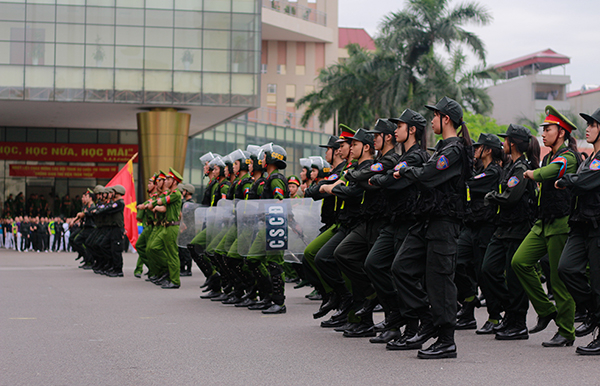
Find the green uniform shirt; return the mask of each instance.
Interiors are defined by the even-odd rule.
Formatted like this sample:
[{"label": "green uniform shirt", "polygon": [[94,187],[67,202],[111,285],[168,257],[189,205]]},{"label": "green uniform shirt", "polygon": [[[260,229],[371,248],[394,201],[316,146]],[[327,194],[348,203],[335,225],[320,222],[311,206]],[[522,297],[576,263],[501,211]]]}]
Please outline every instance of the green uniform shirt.
[{"label": "green uniform shirt", "polygon": [[[564,216],[564,217],[556,219],[549,224],[544,223],[541,219],[536,221],[532,229],[535,234],[540,235],[549,236],[561,234],[568,234],[570,229],[568,223],[569,216]],[[544,164],[533,172],[533,177],[536,182],[541,182],[552,179],[558,178],[560,170],[563,165],[560,163],[550,163],[548,164]],[[566,152],[560,155],[567,160],[566,171],[565,173],[576,173],[578,165],[575,155],[571,152]],[[553,157],[549,157],[543,162],[548,162]],[[559,150],[565,147],[564,143],[559,149]],[[540,201],[541,199],[541,192],[540,190]]]}]

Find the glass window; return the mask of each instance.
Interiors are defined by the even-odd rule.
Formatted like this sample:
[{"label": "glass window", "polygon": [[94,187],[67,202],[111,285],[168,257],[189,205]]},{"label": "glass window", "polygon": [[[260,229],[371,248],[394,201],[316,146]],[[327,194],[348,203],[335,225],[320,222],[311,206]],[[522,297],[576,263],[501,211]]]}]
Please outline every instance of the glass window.
[{"label": "glass window", "polygon": [[86,49],[86,67],[114,67],[114,53],[115,47],[111,46],[95,45],[96,46],[88,45]]},{"label": "glass window", "polygon": [[30,88],[54,88],[54,68],[52,67],[30,66],[26,66],[25,71],[25,87]]},{"label": "glass window", "polygon": [[255,51],[232,51],[232,72],[253,73],[256,71],[255,64]]},{"label": "glass window", "polygon": [[56,14],[57,22],[76,23],[85,23],[85,7],[67,6],[62,6],[60,5],[56,7]]},{"label": "glass window", "polygon": [[232,94],[246,95],[250,95],[254,94],[254,75],[236,74],[232,74],[232,78],[231,91]]},{"label": "glass window", "polygon": [[0,3],[0,19],[4,20],[25,21],[25,4],[18,4]]},{"label": "glass window", "polygon": [[209,29],[220,29],[229,30],[231,25],[231,14],[218,13],[204,12],[204,28]]},{"label": "glass window", "polygon": [[112,69],[90,68],[85,68],[85,88],[88,90],[112,90],[114,87],[114,72]]},{"label": "glass window", "polygon": [[199,11],[203,10],[203,6],[201,2],[197,0],[175,0],[175,9],[184,10],[195,10]]},{"label": "glass window", "polygon": [[171,9],[173,9],[173,0],[146,0],[146,8]]},{"label": "glass window", "polygon": [[259,51],[260,49],[261,39],[257,37],[256,33],[252,32],[241,32],[234,31],[232,34],[232,41],[233,49],[248,50],[254,50]]},{"label": "glass window", "polygon": [[116,47],[115,62],[115,67],[120,68],[132,68],[143,69],[143,47]]},{"label": "glass window", "polygon": [[116,25],[135,25],[144,26],[144,11],[140,9],[129,9],[117,8],[116,13]]},{"label": "glass window", "polygon": [[257,29],[257,19],[255,15],[243,14],[233,14],[232,19],[232,30],[244,30],[253,31]]},{"label": "glass window", "polygon": [[203,73],[203,79],[202,88],[203,94],[230,94],[230,79],[229,74]]},{"label": "glass window", "polygon": [[203,64],[203,71],[225,72],[230,72],[229,59],[229,51],[204,50]]},{"label": "glass window", "polygon": [[152,10],[146,9],[146,26],[173,27],[173,11],[163,10]]},{"label": "glass window", "polygon": [[230,12],[231,10],[231,4],[229,0],[204,0],[204,10],[207,11]]},{"label": "glass window", "polygon": [[84,67],[84,45],[78,44],[56,44],[56,66],[69,66]]},{"label": "glass window", "polygon": [[48,142],[52,143],[55,142],[55,129],[51,128],[28,128],[27,130],[28,142]]},{"label": "glass window", "polygon": [[255,6],[257,1],[253,0],[233,0],[232,8],[235,12],[246,13],[252,13],[256,12]]},{"label": "glass window", "polygon": [[68,129],[56,129],[56,142],[59,143],[68,143]]},{"label": "glass window", "polygon": [[77,68],[63,68],[57,67],[55,70],[55,88],[79,89],[83,89],[83,82],[84,74],[83,69]]},{"label": "glass window", "polygon": [[73,43],[83,43],[85,34],[85,25],[67,24],[56,24],[56,42]]},{"label": "glass window", "polygon": [[148,48],[148,46],[145,50],[145,63],[144,68],[149,69],[158,69],[167,70],[172,69],[173,55],[173,50],[169,48]]},{"label": "glass window", "polygon": [[121,7],[140,8],[144,8],[144,0],[117,0],[116,5],[117,3],[117,7]]},{"label": "glass window", "polygon": [[145,71],[144,82],[144,91],[172,91],[172,73],[168,71]]},{"label": "glass window", "polygon": [[132,90],[136,91],[138,90],[142,90],[143,86],[143,72],[139,70],[116,70],[115,77],[115,90]]},{"label": "glass window", "polygon": [[27,23],[26,27],[26,31],[25,35],[26,41],[43,42],[54,42],[54,24],[48,23]]},{"label": "glass window", "polygon": [[87,4],[88,6],[92,5],[93,6],[97,6],[114,7],[115,3],[115,0],[87,0]]},{"label": "glass window", "polygon": [[204,43],[204,48],[215,48],[228,49],[230,46],[230,31],[221,31],[205,30],[203,39]]},{"label": "glass window", "polygon": [[85,5],[85,1],[87,0],[56,0],[57,4],[72,5]]},{"label": "glass window", "polygon": [[173,91],[177,92],[188,93],[201,93],[201,72],[174,72],[174,80]]},{"label": "glass window", "polygon": [[175,11],[175,26],[182,28],[202,28],[203,26],[202,20],[203,12],[189,12]]},{"label": "glass window", "polygon": [[98,130],[98,143],[101,144],[115,144],[119,143],[119,132],[115,130]]},{"label": "glass window", "polygon": [[[11,64],[12,59],[17,59],[15,58],[11,58],[11,49],[15,49],[17,47],[15,43],[9,42],[0,42],[0,64]],[[18,64],[22,64],[23,60],[23,43],[18,43],[21,55],[19,55],[20,59],[21,59]],[[4,69],[0,69],[1,72]],[[17,64],[16,62],[12,64]],[[5,83],[0,83],[3,85]]]},{"label": "glass window", "polygon": [[144,43],[144,27],[128,27],[116,26],[116,45],[137,45],[142,46]]},{"label": "glass window", "polygon": [[173,47],[173,30],[170,28],[145,28],[145,46],[152,46]]},{"label": "glass window", "polygon": [[175,38],[174,43],[175,47],[179,47],[202,48],[202,30],[198,29],[175,29]]},{"label": "glass window", "polygon": [[97,143],[97,130],[70,129],[69,134],[70,143]]},{"label": "glass window", "polygon": [[121,131],[120,132],[120,139],[119,143],[122,144],[136,144],[138,143],[137,130],[132,130],[126,131],[128,130],[123,130]]},{"label": "glass window", "polygon": [[27,4],[27,21],[51,22],[55,22],[55,5],[49,5]]},{"label": "glass window", "polygon": [[107,24],[109,25],[114,24],[114,20],[115,12],[114,8],[91,7],[87,6],[87,17],[86,24]]},{"label": "glass window", "polygon": [[186,49],[174,49],[174,66],[176,70],[183,70],[202,71],[202,50]]},{"label": "glass window", "polygon": [[6,141],[11,142],[26,142],[27,140],[27,132],[25,128],[8,128],[6,132]]},{"label": "glass window", "polygon": [[54,65],[54,44],[34,43],[25,43],[25,51],[26,64],[41,65]]},{"label": "glass window", "polygon": [[86,36],[86,43],[91,44],[114,44],[114,27],[112,26],[87,25],[86,28],[87,31]]}]

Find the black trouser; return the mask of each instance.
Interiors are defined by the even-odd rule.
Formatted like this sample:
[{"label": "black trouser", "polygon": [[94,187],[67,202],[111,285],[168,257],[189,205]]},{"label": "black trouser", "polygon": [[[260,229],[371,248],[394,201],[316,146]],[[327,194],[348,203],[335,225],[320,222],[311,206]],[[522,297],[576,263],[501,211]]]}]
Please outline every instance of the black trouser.
[{"label": "black trouser", "polygon": [[349,234],[350,230],[344,226],[340,226],[337,231],[329,241],[325,243],[315,256],[315,264],[324,281],[335,291],[339,294],[347,292],[344,279],[341,271],[334,257],[334,252],[337,247],[343,240]]},{"label": "black trouser", "polygon": [[[558,271],[559,276],[578,305],[584,306],[588,311],[596,316],[597,320],[600,320],[600,228],[593,228],[593,225],[582,226],[578,224],[572,227],[559,262]],[[586,273],[586,269],[589,264],[589,281]]]},{"label": "black trouser", "polygon": [[491,319],[500,319],[500,313],[504,310],[509,315],[519,321],[524,322],[529,305],[527,296],[519,280],[515,274],[511,266],[511,262],[514,254],[523,240],[519,239],[498,238],[494,235],[491,240],[486,251],[482,264],[482,281],[486,284],[481,287],[487,304],[488,313]]},{"label": "black trouser", "polygon": [[379,229],[382,224],[382,220],[377,221],[363,222],[354,228],[337,247],[334,252],[334,257],[341,271],[350,279],[355,307],[360,308],[367,297],[374,294],[375,290],[364,268],[366,259],[370,250],[377,238]]},{"label": "black trouser", "polygon": [[433,325],[440,328],[445,334],[453,336],[456,319],[456,287],[454,283],[454,274],[456,261],[457,241],[460,230],[460,223],[451,219],[432,219],[421,221],[411,228],[398,253],[392,265],[392,272],[401,302],[405,309],[404,316],[411,319],[418,319],[427,313],[430,305]]},{"label": "black trouser", "polygon": [[55,234],[54,242],[52,248],[53,251],[58,251],[60,247],[63,234],[62,232],[56,231]]},{"label": "black trouser", "polygon": [[92,259],[91,254],[86,250],[87,246],[87,239],[92,233],[95,228],[87,227],[81,230],[81,231],[77,233],[71,244],[73,250],[83,257],[83,262],[86,264],[92,264]]},{"label": "black trouser", "polygon": [[378,237],[366,258],[364,268],[376,291],[379,299],[387,315],[390,310],[395,311],[399,311],[398,296],[393,279],[391,269],[394,259],[404,240],[413,222],[409,221],[402,221],[404,222],[393,224],[389,224],[381,229]]},{"label": "black trouser", "polygon": [[479,223],[475,225],[467,225],[462,228],[458,241],[455,283],[457,287],[457,292],[458,300],[462,302],[464,299],[478,295],[478,285],[486,285],[481,282],[481,267],[484,255],[496,227],[492,224],[488,223]]},{"label": "black trouser", "polygon": [[112,268],[116,272],[122,272],[123,266],[123,256],[122,258],[124,235],[124,229],[120,227],[116,226],[106,228],[107,236],[105,239],[104,245],[110,245],[110,255],[109,262]]},{"label": "black trouser", "polygon": [[192,264],[192,260],[190,252],[186,247],[180,247],[178,248],[180,263],[180,271],[185,272],[191,272]]}]

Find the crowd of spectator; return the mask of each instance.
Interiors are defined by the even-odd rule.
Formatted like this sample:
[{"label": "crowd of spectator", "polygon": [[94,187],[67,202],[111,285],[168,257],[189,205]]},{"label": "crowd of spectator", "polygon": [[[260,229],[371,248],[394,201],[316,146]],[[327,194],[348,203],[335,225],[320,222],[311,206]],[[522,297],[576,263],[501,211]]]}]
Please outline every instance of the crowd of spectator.
[{"label": "crowd of spectator", "polygon": [[64,219],[60,217],[20,216],[13,218],[7,218],[0,220],[0,247],[15,250],[19,252],[27,252],[31,251],[42,252],[72,251],[69,244],[69,238],[79,225],[73,218]]},{"label": "crowd of spectator", "polygon": [[50,203],[43,194],[32,193],[27,200],[22,192],[14,196],[11,193],[6,199],[3,208],[3,218],[15,218],[20,216],[37,217],[45,217],[49,218],[62,216],[64,218],[74,217],[77,213],[81,211],[82,205],[81,198],[78,194],[72,200],[68,194],[61,198],[57,194]]}]

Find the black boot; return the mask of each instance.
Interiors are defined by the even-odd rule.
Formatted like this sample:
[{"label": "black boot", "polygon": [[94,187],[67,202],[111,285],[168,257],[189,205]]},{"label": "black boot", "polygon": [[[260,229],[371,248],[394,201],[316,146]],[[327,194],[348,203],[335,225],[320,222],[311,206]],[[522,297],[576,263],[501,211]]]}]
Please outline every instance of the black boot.
[{"label": "black boot", "polygon": [[435,343],[426,349],[419,350],[417,356],[421,359],[430,359],[453,358],[457,358],[456,346],[454,340],[454,327],[445,327],[438,329],[439,336]]},{"label": "black boot", "polygon": [[379,300],[376,295],[375,297],[371,299],[367,299],[364,303],[363,307],[356,312],[356,316],[358,317],[362,317],[362,315],[367,315],[371,314],[371,318],[376,307],[380,304]]},{"label": "black boot", "polygon": [[360,317],[360,321],[356,327],[352,329],[344,331],[343,336],[346,337],[356,338],[357,337],[375,337],[376,335],[374,329],[373,316],[372,312],[368,314],[363,313]]},{"label": "black boot", "polygon": [[495,339],[498,340],[525,340],[529,338],[529,334],[528,330],[526,326],[525,316],[519,317],[513,316],[509,318],[504,318],[508,321],[505,328],[496,332]]},{"label": "black boot", "polygon": [[469,302],[465,302],[463,303],[461,308],[460,309],[457,313],[457,319],[463,318],[461,317],[466,314],[469,315],[473,315],[475,307],[476,308],[477,306],[477,308],[481,307],[481,303],[478,297],[475,296],[473,300]]},{"label": "black boot", "polygon": [[584,322],[575,329],[575,333],[576,337],[582,337],[588,335],[594,331],[594,330],[598,325],[598,321],[594,314],[592,312],[588,312]]},{"label": "black boot", "polygon": [[336,292],[332,292],[324,296],[323,302],[317,312],[313,313],[313,318],[318,319],[324,316],[331,311],[339,307],[341,300],[340,296]]},{"label": "black boot", "polygon": [[418,333],[419,327],[419,319],[407,319],[406,327],[403,334],[399,337],[387,343],[386,349],[391,350],[406,350],[411,349],[406,346],[406,341],[414,337]]},{"label": "black boot", "polygon": [[430,318],[423,321],[422,320],[419,330],[416,335],[406,340],[405,345],[405,350],[416,349],[421,349],[423,344],[427,342],[430,339],[437,336],[437,328],[435,328]]}]

